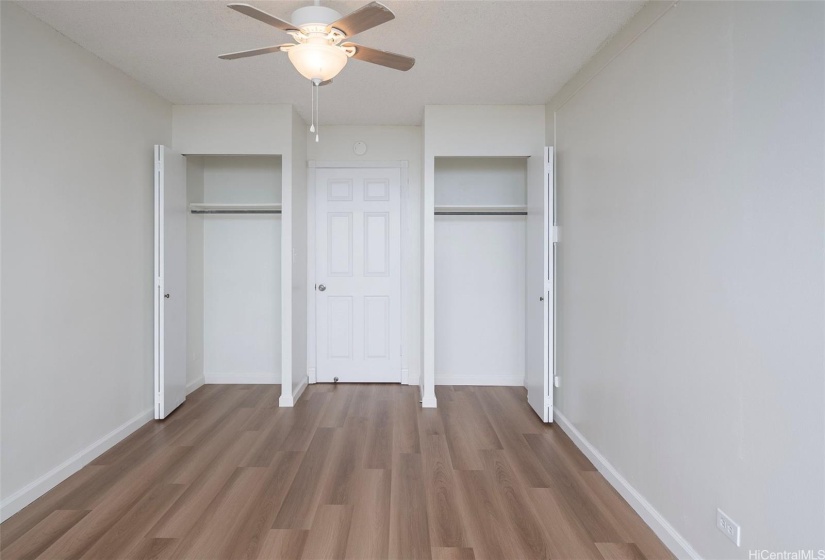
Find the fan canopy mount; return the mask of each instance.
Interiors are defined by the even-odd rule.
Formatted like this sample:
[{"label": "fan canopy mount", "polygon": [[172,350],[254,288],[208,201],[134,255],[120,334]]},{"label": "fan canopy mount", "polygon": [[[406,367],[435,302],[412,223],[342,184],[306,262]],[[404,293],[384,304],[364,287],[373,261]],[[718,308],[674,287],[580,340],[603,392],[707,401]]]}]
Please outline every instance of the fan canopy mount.
[{"label": "fan canopy mount", "polygon": [[312,5],[299,8],[293,12],[290,20],[293,25],[300,29],[310,27],[321,26],[325,29],[328,25],[341,19],[342,14],[333,9],[324,6],[316,5]]}]

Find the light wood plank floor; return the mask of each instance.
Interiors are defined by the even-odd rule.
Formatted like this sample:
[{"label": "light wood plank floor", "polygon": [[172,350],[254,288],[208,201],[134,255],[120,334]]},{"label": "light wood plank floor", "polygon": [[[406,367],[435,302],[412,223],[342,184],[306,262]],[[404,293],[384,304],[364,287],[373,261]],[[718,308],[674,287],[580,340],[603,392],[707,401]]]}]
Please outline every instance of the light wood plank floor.
[{"label": "light wood plank floor", "polygon": [[522,388],[438,387],[439,409],[422,411],[418,403],[418,388],[392,385],[312,385],[293,409],[278,408],[279,386],[211,385],[200,388],[168,420],[148,424],[0,526],[0,556],[5,560],[41,558],[149,559],[424,558],[437,560],[546,558],[597,559],[673,558],[660,541],[557,427],[544,426],[526,404],[526,392]]}]

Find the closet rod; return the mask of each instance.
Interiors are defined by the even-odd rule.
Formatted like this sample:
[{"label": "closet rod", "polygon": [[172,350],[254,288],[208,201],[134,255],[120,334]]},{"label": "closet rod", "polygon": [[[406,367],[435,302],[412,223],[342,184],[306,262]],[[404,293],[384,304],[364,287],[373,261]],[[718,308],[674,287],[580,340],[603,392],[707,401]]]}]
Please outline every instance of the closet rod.
[{"label": "closet rod", "polygon": [[192,209],[190,214],[281,214],[282,210],[270,209]]},{"label": "closet rod", "polygon": [[433,215],[463,216],[525,216],[529,214],[525,211],[478,211],[474,212],[472,211],[467,212],[455,211],[435,211]]}]

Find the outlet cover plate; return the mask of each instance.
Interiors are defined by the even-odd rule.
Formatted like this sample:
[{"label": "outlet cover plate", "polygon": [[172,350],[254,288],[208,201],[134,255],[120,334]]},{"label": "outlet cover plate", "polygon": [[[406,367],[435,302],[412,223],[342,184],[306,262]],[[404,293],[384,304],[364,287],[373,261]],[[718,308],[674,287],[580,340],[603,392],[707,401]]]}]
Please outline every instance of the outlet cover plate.
[{"label": "outlet cover plate", "polygon": [[717,509],[716,524],[717,528],[727,536],[737,547],[741,546],[741,527],[736,523],[726,514],[719,509]]}]

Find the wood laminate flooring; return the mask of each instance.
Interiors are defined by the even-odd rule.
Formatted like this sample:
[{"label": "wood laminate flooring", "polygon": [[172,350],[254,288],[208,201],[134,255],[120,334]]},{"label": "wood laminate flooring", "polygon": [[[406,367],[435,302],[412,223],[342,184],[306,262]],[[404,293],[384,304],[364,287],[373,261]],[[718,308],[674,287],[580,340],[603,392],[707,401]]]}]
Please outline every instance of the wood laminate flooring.
[{"label": "wood laminate flooring", "polygon": [[164,421],[152,421],[0,526],[1,559],[278,559],[387,558],[449,560],[542,558],[612,560],[673,558],[661,542],[558,427],[543,425],[527,404],[524,388],[438,386],[438,409],[420,409],[417,387],[394,385],[311,385],[294,408],[278,408],[279,385],[206,385],[190,395],[184,405]]}]

